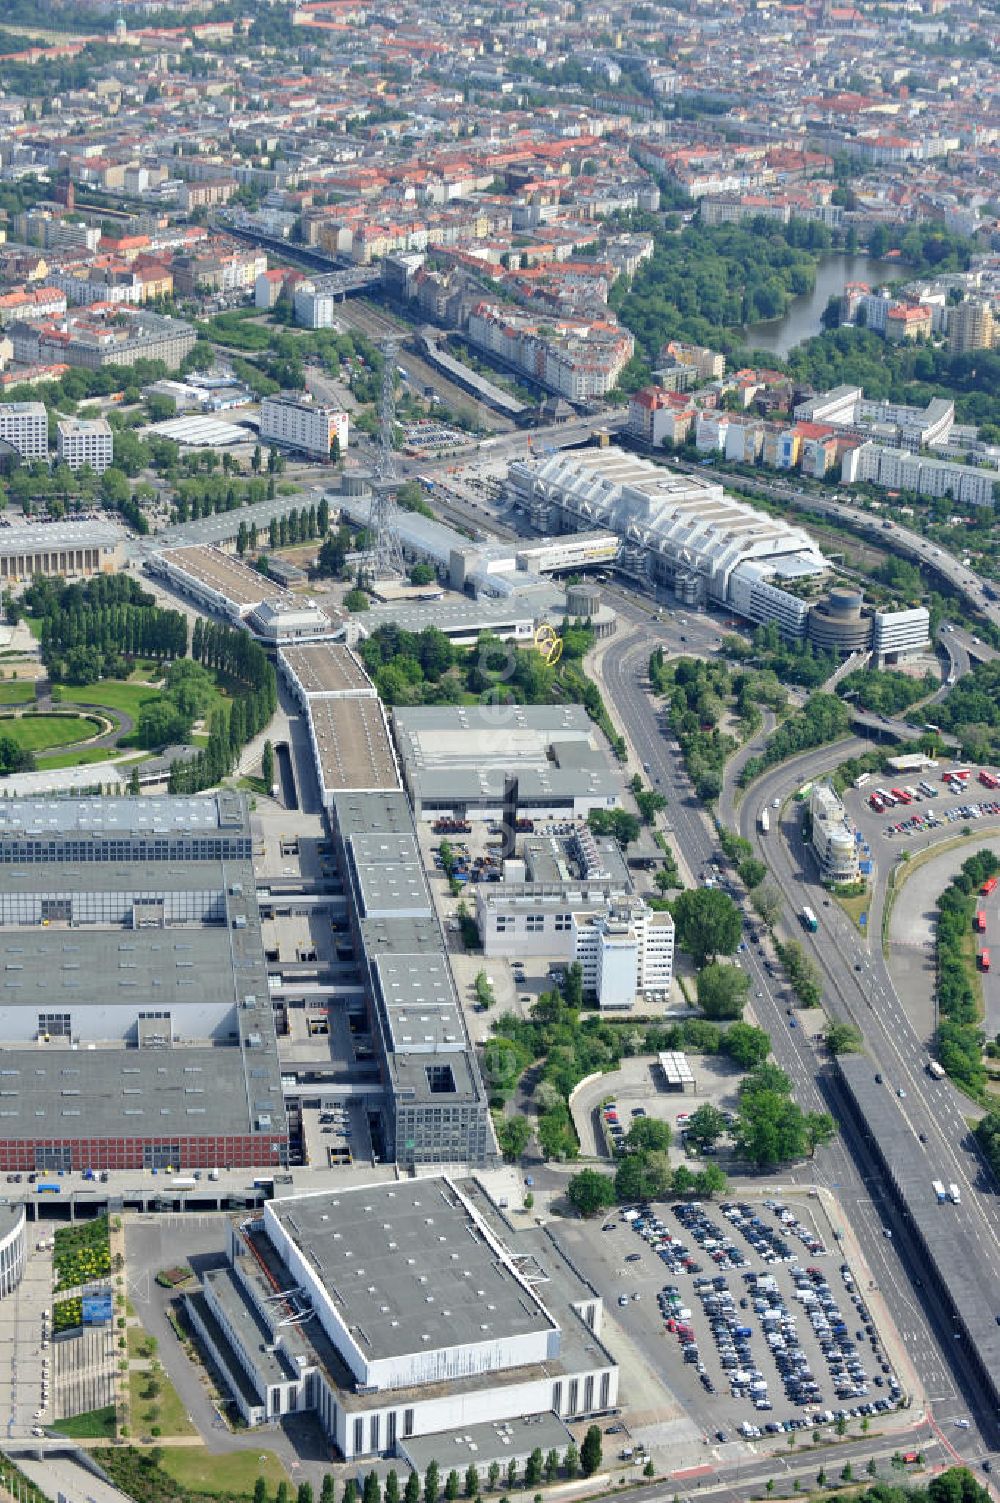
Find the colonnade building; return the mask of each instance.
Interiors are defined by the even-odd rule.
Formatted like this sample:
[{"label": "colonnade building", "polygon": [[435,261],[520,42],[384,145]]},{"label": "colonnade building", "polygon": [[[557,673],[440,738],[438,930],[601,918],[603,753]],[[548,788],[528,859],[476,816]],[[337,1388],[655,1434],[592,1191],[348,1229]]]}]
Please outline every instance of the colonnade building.
[{"label": "colonnade building", "polygon": [[35,575],[62,576],[68,579],[88,577],[105,572],[116,572],[124,563],[124,535],[119,528],[105,523],[82,521],[0,529],[0,580],[5,583],[30,582]]}]

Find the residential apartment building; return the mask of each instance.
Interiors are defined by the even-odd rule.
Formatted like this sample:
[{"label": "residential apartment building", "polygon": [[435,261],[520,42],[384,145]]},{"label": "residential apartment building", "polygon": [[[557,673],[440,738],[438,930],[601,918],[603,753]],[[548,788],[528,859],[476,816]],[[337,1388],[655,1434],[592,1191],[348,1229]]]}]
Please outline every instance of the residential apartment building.
[{"label": "residential apartment building", "polygon": [[109,422],[104,417],[88,420],[75,418],[61,419],[57,426],[57,449],[59,462],[76,471],[86,466],[99,475],[113,464],[113,434]]},{"label": "residential apartment building", "polygon": [[24,461],[48,458],[48,416],[46,406],[41,402],[0,403],[0,440],[12,446]]},{"label": "residential apartment building", "polygon": [[961,354],[976,350],[992,348],[996,340],[996,323],[989,302],[973,299],[968,299],[950,310],[948,324],[949,349],[951,353]]},{"label": "residential apartment building", "polygon": [[310,280],[304,280],[297,285],[294,292],[294,312],[296,324],[309,329],[329,328],[334,327],[337,321],[337,313],[338,299],[335,293],[322,285]]},{"label": "residential apartment building", "polygon": [[349,424],[347,414],[327,405],[315,403],[284,394],[264,398],[261,407],[260,435],[262,442],[273,443],[305,453],[314,458],[329,459],[335,436],[343,454],[347,449]]},{"label": "residential apartment building", "polygon": [[758,462],[762,453],[765,434],[764,424],[760,421],[731,416],[725,435],[725,452],[726,458],[738,463],[753,464]]},{"label": "residential apartment building", "polygon": [[219,250],[175,257],[172,263],[174,284],[178,292],[189,296],[202,291],[254,290],[258,276],[267,270],[267,257],[263,251],[242,248],[234,251]]},{"label": "residential apartment building", "polygon": [[673,363],[678,365],[691,367],[699,380],[708,381],[721,379],[725,371],[725,357],[722,353],[703,347],[678,341],[669,341],[660,352],[659,363],[666,365]]},{"label": "residential apartment building", "polygon": [[697,412],[686,399],[658,386],[651,386],[634,393],[629,402],[627,431],[631,436],[653,448],[684,443]]},{"label": "residential apartment building", "polygon": [[911,342],[921,338],[929,339],[932,333],[933,321],[932,309],[921,306],[915,306],[899,303],[889,308],[886,315],[885,336],[890,343],[898,343]]},{"label": "residential apartment building", "polygon": [[[66,312],[67,300],[65,293],[55,284],[32,288],[20,288],[0,296],[0,328],[16,321],[35,321],[56,317]],[[56,284],[53,276],[52,283]]]},{"label": "residential apartment building", "polygon": [[933,458],[903,450],[886,448],[869,441],[845,452],[841,464],[841,478],[846,483],[867,483],[896,490],[907,489],[924,496],[939,497],[950,495],[956,503],[984,506],[992,506],[1000,479],[999,472]]},{"label": "residential apartment building", "polygon": [[618,326],[611,316],[593,320],[558,318],[551,323],[502,306],[483,302],[474,307],[468,323],[468,339],[537,383],[572,401],[582,401],[608,393],[634,352],[633,335]]},{"label": "residential apartment building", "polygon": [[116,307],[112,317],[92,309],[79,316],[69,315],[57,324],[39,324],[15,323],[10,330],[16,360],[26,365],[63,364],[91,369],[100,369],[109,365],[133,366],[139,360],[162,360],[169,369],[177,369],[197,339],[194,328],[182,320]]}]

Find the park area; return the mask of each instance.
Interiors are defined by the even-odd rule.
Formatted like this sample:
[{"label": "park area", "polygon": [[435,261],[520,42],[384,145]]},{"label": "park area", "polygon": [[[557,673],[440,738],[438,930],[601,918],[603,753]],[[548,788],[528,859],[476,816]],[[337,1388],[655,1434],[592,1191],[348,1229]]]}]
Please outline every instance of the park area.
[{"label": "park area", "polygon": [[0,736],[12,738],[22,750],[35,753],[68,746],[91,739],[104,728],[97,717],[67,713],[39,713],[27,712],[19,716],[0,715]]}]

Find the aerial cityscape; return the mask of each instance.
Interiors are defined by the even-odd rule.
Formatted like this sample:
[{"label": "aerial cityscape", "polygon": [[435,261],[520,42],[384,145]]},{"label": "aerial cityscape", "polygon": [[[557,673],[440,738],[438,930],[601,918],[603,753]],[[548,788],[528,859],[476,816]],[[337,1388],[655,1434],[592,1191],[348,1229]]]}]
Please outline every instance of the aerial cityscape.
[{"label": "aerial cityscape", "polygon": [[1000,979],[1000,499],[1000,13],[994,0],[702,1],[539,0],[378,8],[360,0],[0,0],[0,1503],[577,1503],[623,1494],[641,1503],[838,1497],[864,1503],[990,1503],[1000,1462]]}]

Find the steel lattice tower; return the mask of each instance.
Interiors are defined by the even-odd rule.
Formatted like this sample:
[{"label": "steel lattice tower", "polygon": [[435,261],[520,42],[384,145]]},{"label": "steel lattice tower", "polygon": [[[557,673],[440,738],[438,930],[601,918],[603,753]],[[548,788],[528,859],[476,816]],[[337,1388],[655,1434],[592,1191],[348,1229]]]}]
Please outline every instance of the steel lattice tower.
[{"label": "steel lattice tower", "polygon": [[394,338],[386,337],[378,345],[383,358],[382,380],[379,411],[379,446],[373,474],[373,491],[368,523],[370,546],[368,565],[369,576],[376,579],[401,575],[404,571],[402,548],[399,535],[395,490],[398,483],[398,475],[393,444],[395,421],[395,365],[398,346]]}]

